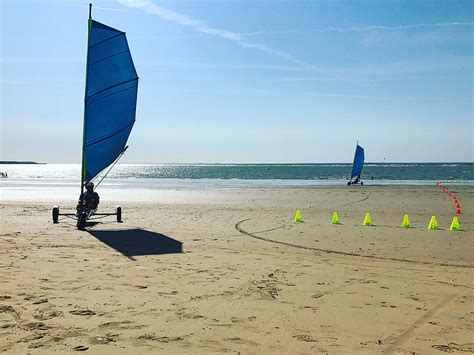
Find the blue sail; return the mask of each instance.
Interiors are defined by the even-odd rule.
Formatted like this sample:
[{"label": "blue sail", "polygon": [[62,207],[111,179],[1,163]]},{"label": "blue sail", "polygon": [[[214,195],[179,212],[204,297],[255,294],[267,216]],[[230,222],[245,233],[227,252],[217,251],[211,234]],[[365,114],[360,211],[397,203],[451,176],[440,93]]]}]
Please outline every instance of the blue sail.
[{"label": "blue sail", "polygon": [[86,88],[85,101],[82,181],[87,182],[91,180],[117,159],[124,150],[129,136],[135,121],[138,84],[138,78],[128,45],[125,33],[90,19],[87,58]]},{"label": "blue sail", "polygon": [[351,178],[361,175],[363,167],[365,157],[364,156],[364,150],[361,146],[357,145],[356,148],[351,176]]}]

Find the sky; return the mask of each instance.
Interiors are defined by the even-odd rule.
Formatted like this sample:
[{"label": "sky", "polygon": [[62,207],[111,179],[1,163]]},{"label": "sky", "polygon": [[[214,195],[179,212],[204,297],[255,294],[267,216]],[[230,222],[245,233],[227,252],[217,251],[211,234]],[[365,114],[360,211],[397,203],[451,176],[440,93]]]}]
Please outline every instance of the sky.
[{"label": "sky", "polygon": [[[106,0],[94,1],[92,15],[95,20],[125,31],[140,80],[136,121],[122,163],[227,163],[299,162],[304,163],[352,162],[356,141],[365,148],[366,162],[472,162],[474,157],[473,136],[474,1],[362,0],[293,0],[289,1],[269,0]],[[31,160],[50,163],[81,163],[88,1],[76,0],[57,1],[0,0],[1,25],[0,81],[1,114],[0,160]]]}]

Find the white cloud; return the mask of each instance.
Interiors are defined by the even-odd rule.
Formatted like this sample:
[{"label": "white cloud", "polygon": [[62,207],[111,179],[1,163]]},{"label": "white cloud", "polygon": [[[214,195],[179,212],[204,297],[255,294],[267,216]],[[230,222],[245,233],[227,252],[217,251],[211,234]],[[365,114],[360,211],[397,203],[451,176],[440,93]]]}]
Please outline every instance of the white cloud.
[{"label": "white cloud", "polygon": [[442,22],[440,23],[422,23],[406,25],[395,25],[391,26],[375,25],[359,27],[335,27],[331,26],[327,27],[308,29],[289,29],[270,31],[257,31],[244,33],[240,33],[241,36],[273,35],[280,35],[292,33],[300,33],[323,32],[353,32],[376,31],[378,30],[383,31],[402,31],[411,29],[422,28],[458,27],[463,27],[474,26],[474,22]]},{"label": "white cloud", "polygon": [[307,64],[288,53],[272,48],[262,43],[249,42],[240,34],[224,29],[212,27],[208,25],[204,22],[199,20],[193,19],[185,15],[159,6],[148,0],[117,0],[123,5],[134,8],[139,8],[147,13],[155,15],[164,20],[172,22],[184,26],[192,28],[198,32],[210,35],[231,41],[243,48],[252,48],[270,55],[284,59],[292,63],[302,66],[307,66]]},{"label": "white cloud", "polygon": [[391,31],[395,31],[411,29],[415,28],[434,27],[440,27],[463,26],[473,26],[474,22],[451,22],[447,23],[430,23],[432,24],[423,23],[407,25],[385,26],[375,25],[371,26],[359,27],[337,27],[315,28],[310,31],[317,32],[344,32],[363,31],[380,30]]},{"label": "white cloud", "polygon": [[[93,10],[103,10],[108,11],[123,12],[127,12],[127,10],[114,8],[101,7],[93,6]],[[84,5],[71,3],[65,3],[65,5],[69,6],[85,8],[88,8],[88,5]]]}]

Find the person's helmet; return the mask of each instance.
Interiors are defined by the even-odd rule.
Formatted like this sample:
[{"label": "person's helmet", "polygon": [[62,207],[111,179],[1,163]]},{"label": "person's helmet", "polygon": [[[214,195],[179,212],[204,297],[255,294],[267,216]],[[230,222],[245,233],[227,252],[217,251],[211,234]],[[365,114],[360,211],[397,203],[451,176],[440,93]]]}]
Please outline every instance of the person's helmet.
[{"label": "person's helmet", "polygon": [[93,182],[89,182],[85,185],[87,189],[91,188],[92,190],[94,187],[94,183]]}]

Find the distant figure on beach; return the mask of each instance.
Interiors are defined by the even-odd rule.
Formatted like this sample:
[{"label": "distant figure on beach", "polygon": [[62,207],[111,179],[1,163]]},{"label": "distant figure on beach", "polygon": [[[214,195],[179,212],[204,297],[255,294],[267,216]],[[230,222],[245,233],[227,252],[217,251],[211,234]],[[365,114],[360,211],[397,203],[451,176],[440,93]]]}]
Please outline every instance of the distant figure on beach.
[{"label": "distant figure on beach", "polygon": [[84,205],[86,209],[92,210],[96,210],[98,207],[99,201],[100,199],[98,193],[94,191],[94,183],[89,181],[86,185],[86,192],[83,193],[80,197],[78,203],[77,209],[79,212],[81,204],[83,204]]}]

